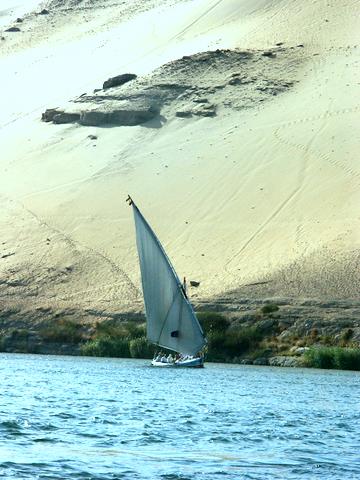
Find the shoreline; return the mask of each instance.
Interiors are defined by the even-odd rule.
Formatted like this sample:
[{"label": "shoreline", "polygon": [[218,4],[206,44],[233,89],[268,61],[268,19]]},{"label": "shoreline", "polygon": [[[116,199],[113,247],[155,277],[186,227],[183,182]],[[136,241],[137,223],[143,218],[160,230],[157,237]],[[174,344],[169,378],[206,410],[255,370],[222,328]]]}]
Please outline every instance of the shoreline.
[{"label": "shoreline", "polygon": [[[274,298],[268,299],[240,298],[236,301],[231,296],[211,301],[195,302],[195,310],[208,339],[208,361],[232,364],[247,364],[289,367],[305,367],[305,354],[311,349],[359,349],[360,341],[360,329],[358,322],[360,307],[360,301],[345,299],[339,300],[297,299]],[[125,313],[103,312],[101,317],[94,310],[91,314],[74,310],[37,310],[32,312],[13,309],[2,311],[0,315],[0,350],[5,353],[31,353],[47,355],[96,356],[105,356],[111,358],[152,358],[154,348],[148,345],[145,336],[145,316],[141,311]]]},{"label": "shoreline", "polygon": [[[288,356],[275,356],[268,358],[266,363],[263,363],[262,359],[258,359],[259,361],[250,362],[246,360],[238,362],[216,361],[212,360],[207,361],[205,357],[205,364],[203,365],[210,364],[238,365],[260,367],[293,368],[306,369],[327,370],[353,372],[359,372],[360,368],[353,368],[323,367],[306,364],[302,356],[298,357]],[[119,357],[111,356],[113,357],[84,355],[80,353],[75,353],[75,349],[71,354],[69,350],[66,353],[58,351],[39,352],[35,353],[33,352],[17,351],[0,351],[0,354],[21,355],[51,356],[87,358],[93,358],[135,360],[141,360],[148,361],[151,367],[150,358]],[[348,347],[339,347],[346,351]]]}]

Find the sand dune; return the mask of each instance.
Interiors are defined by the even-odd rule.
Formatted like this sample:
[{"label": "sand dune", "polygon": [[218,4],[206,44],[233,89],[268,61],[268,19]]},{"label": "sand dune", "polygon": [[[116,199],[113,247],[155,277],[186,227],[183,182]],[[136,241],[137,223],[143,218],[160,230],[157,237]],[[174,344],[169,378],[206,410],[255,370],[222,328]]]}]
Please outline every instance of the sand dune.
[{"label": "sand dune", "polygon": [[[40,4],[50,12],[46,15],[25,14],[19,32],[3,32],[0,54],[2,105],[0,116],[1,131],[0,190],[1,213],[0,292],[4,306],[27,310],[48,307],[82,312],[94,308],[97,312],[141,309],[141,295],[132,216],[124,198],[130,193],[162,241],[180,276],[199,281],[200,286],[191,290],[195,301],[238,291],[239,295],[305,296],[347,298],[357,296],[359,287],[360,201],[359,137],[356,133],[359,114],[359,36],[354,10],[357,2],[346,0],[306,0],[302,2],[262,0],[177,0],[120,2],[56,0]],[[172,83],[196,85],[215,108],[214,116],[192,114],[180,119],[176,112],[188,109],[194,98],[179,97],[183,91],[161,103],[158,115],[150,122],[135,126],[82,126],[77,124],[55,125],[41,122],[41,114],[46,108],[67,107],[84,92],[92,106],[101,94],[92,94],[107,78],[124,73],[135,73],[141,81],[173,61]],[[249,68],[239,64],[236,72],[218,69],[210,62],[200,75],[190,64],[184,72],[177,61],[185,55],[193,60],[201,52],[213,52],[218,49],[258,52]],[[230,78],[244,79],[229,93]],[[263,281],[261,290],[246,287]],[[279,93],[272,87],[290,84]],[[203,89],[220,86],[213,94]],[[275,52],[273,58],[261,54],[267,51]]]}]

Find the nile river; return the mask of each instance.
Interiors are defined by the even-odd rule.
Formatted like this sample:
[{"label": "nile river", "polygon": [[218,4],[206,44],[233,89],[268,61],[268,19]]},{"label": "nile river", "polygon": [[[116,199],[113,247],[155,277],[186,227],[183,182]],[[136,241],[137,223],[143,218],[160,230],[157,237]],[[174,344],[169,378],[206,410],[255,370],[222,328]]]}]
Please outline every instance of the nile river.
[{"label": "nile river", "polygon": [[0,354],[1,399],[0,404],[0,479],[76,479],[87,480],[144,479],[179,480],[296,479],[360,479],[360,374],[353,372],[294,369],[214,364],[207,364],[203,370],[158,369],[149,367],[147,361],[5,354]]}]

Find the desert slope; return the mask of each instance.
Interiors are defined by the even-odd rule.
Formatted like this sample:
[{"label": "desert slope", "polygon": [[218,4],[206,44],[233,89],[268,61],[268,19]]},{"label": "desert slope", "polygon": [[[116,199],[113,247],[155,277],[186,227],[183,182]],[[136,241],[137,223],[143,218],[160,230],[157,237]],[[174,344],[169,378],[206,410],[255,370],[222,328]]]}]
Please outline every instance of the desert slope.
[{"label": "desert slope", "polygon": [[[76,316],[94,312],[95,316],[142,309],[132,215],[124,199],[130,193],[162,241],[179,274],[201,282],[191,293],[195,301],[227,295],[270,296],[354,298],[359,290],[360,197],[359,136],[355,132],[359,114],[359,35],[353,11],[357,2],[308,0],[302,2],[257,0],[131,2],[55,1],[40,4],[50,12],[46,15],[26,14],[20,26],[21,32],[3,32],[0,61],[0,89],[7,94],[0,113],[1,128],[0,188],[1,214],[0,291],[3,307],[18,312],[63,312]],[[89,95],[109,77],[124,73],[136,73],[140,82],[173,61],[171,82],[193,88],[201,89],[206,101],[215,106],[215,115],[176,116],[195,98],[167,97],[153,121],[135,126],[85,126],[77,124],[54,125],[40,120],[45,108],[68,107],[83,93]],[[197,53],[218,50],[251,52],[253,63],[239,64],[236,71],[216,69],[213,63],[204,64],[200,78],[189,64],[182,80],[175,61],[186,55],[192,62]],[[235,90],[231,90],[230,78],[241,78]]]}]

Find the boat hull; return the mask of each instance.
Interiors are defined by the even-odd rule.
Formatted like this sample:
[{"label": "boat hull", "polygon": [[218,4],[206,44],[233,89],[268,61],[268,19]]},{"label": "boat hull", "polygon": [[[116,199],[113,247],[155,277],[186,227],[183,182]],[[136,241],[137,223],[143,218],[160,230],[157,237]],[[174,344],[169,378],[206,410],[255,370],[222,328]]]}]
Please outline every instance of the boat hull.
[{"label": "boat hull", "polygon": [[155,367],[166,368],[203,368],[204,366],[204,360],[201,358],[193,358],[195,359],[190,359],[182,361],[172,362],[171,363],[156,361],[157,360],[152,360],[151,365]]}]

